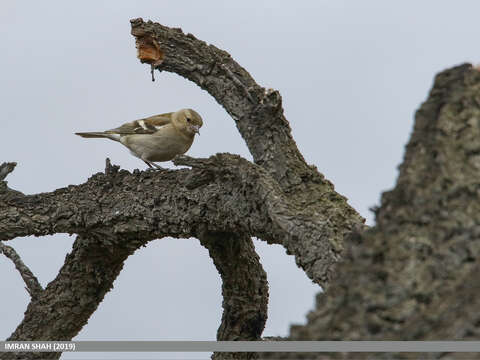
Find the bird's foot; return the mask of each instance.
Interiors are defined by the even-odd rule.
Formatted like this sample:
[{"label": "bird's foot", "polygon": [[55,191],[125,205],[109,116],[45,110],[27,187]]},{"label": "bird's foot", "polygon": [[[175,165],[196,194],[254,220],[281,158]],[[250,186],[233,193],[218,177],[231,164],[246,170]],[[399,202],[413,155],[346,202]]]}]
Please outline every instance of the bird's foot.
[{"label": "bird's foot", "polygon": [[155,163],[148,161],[144,160],[144,162],[150,167],[146,170],[148,171],[152,171],[165,170],[167,169],[163,168]]}]

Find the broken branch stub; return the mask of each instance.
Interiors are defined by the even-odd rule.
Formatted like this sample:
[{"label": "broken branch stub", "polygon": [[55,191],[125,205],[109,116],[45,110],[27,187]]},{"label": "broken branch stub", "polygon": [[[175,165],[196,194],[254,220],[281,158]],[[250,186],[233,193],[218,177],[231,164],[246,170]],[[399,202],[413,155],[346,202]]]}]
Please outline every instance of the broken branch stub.
[{"label": "broken branch stub", "polygon": [[151,71],[152,81],[155,81],[154,74],[155,68],[159,66],[163,61],[164,57],[164,53],[161,49],[157,41],[145,32],[139,30],[131,33],[135,35],[136,40],[137,58],[143,63],[147,63],[151,65]]}]

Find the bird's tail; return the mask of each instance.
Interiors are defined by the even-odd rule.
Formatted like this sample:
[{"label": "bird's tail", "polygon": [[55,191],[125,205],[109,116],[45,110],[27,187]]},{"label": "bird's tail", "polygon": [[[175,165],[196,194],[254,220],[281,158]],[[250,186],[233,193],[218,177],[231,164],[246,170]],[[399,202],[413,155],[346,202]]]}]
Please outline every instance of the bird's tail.
[{"label": "bird's tail", "polygon": [[75,134],[84,138],[107,138],[115,141],[119,141],[120,135],[118,134],[111,134],[104,132],[77,132]]}]

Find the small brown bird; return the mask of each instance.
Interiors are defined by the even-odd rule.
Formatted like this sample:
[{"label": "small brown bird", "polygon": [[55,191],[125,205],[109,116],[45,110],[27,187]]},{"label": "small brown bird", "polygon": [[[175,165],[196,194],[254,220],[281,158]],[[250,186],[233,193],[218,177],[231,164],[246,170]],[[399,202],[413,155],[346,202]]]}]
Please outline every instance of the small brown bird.
[{"label": "small brown bird", "polygon": [[85,138],[106,138],[119,142],[128,148],[133,155],[141,159],[151,168],[153,167],[162,168],[153,162],[160,162],[172,160],[177,155],[185,154],[191,146],[194,140],[195,134],[199,134],[199,130],[203,124],[201,116],[195,111],[191,109],[183,109],[176,112],[156,115],[126,123],[116,128],[101,132],[80,132],[75,134]]}]

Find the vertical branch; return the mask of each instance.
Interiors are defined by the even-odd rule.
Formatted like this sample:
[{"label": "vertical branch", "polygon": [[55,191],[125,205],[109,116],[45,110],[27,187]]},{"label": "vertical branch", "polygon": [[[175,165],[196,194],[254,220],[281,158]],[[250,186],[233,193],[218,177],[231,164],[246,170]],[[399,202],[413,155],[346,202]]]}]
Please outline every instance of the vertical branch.
[{"label": "vertical branch", "polygon": [[[252,341],[259,340],[263,331],[267,317],[268,291],[268,285],[265,272],[260,264],[259,257],[255,250],[253,242],[248,236],[229,233],[207,233],[200,238],[201,244],[207,248],[212,259],[222,278],[223,310],[222,321],[217,333],[217,341],[223,341],[248,340]],[[253,353],[215,353],[213,359],[250,359],[255,357]]]}]

